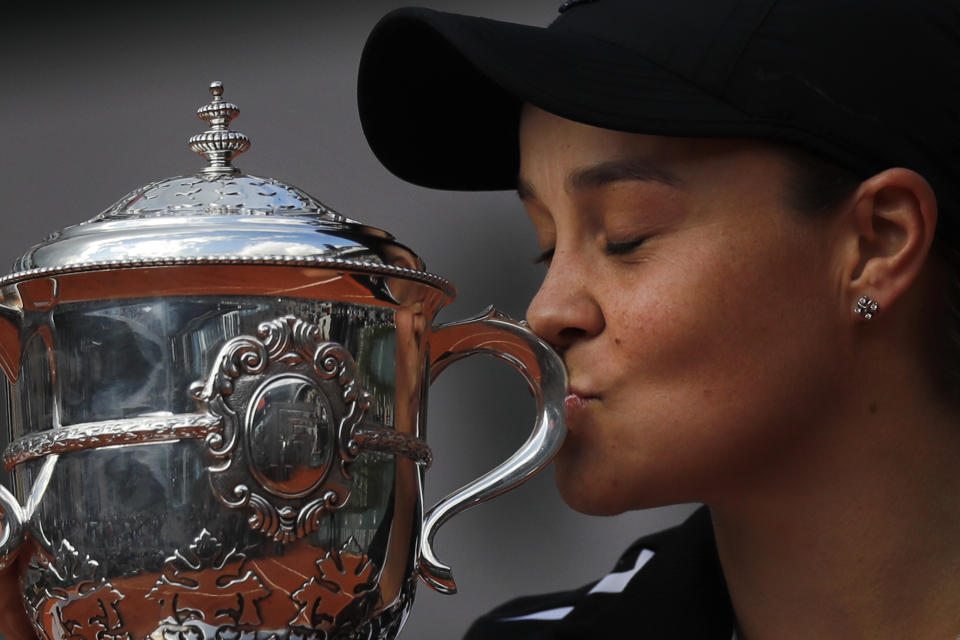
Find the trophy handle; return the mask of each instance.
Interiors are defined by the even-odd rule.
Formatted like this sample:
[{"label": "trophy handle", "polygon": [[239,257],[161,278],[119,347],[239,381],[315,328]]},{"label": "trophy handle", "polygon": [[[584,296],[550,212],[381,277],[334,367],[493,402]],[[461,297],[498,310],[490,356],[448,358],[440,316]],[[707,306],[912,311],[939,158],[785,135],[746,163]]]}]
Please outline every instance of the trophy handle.
[{"label": "trophy handle", "polygon": [[0,634],[11,640],[27,640],[35,637],[24,610],[17,578],[18,572],[14,564],[24,539],[24,513],[19,501],[0,483]]},{"label": "trophy handle", "polygon": [[0,483],[0,574],[7,570],[15,558],[23,541],[24,525],[24,515],[23,510],[16,498]]},{"label": "trophy handle", "polygon": [[420,548],[419,575],[430,587],[444,594],[455,594],[457,590],[450,567],[439,562],[433,550],[433,541],[438,529],[450,518],[475,505],[497,496],[523,483],[545,467],[559,450],[566,433],[563,417],[563,405],[567,385],[566,374],[562,361],[555,351],[522,323],[512,320],[491,307],[478,317],[435,327],[430,339],[431,359],[431,383],[450,364],[465,357],[479,353],[489,354],[507,361],[522,374],[537,402],[537,417],[532,433],[522,447],[496,468],[443,499],[426,514]]}]

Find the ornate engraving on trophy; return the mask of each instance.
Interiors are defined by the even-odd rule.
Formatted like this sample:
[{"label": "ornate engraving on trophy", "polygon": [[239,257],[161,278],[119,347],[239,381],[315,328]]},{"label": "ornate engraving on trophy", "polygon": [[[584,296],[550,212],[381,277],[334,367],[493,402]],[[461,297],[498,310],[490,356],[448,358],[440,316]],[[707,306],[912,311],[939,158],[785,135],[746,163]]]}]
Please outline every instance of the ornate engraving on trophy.
[{"label": "ornate engraving on trophy", "polygon": [[[39,636],[47,640],[264,640],[323,640],[389,637],[379,623],[373,624],[370,617],[382,606],[378,568],[353,537],[334,550],[311,549],[304,558],[306,570],[269,573],[274,561],[266,558],[251,558],[203,529],[185,549],[176,550],[165,562],[159,574],[135,574],[109,581],[103,578],[100,563],[78,552],[68,541],[62,541],[54,557],[38,554],[29,564],[27,597],[30,613]],[[410,602],[406,592],[390,610],[383,610],[384,625],[394,625]],[[159,627],[126,626],[123,612],[129,609],[135,616],[150,612],[142,622],[160,620]],[[259,632],[270,628],[269,637]]]},{"label": "ornate engraving on trophy", "polygon": [[207,624],[250,627],[254,628],[262,623],[257,604],[273,595],[257,571],[247,568],[247,557],[235,549],[227,549],[214,537],[205,528],[185,552],[177,551],[167,561],[156,584],[146,597],[160,604],[163,617],[175,621],[180,629],[191,621],[202,621]]},{"label": "ornate engraving on trophy", "polygon": [[40,636],[51,640],[70,639],[79,640],[131,640],[131,634],[125,630],[120,602],[126,597],[100,575],[99,564],[88,556],[82,556],[67,540],[63,540],[52,559],[39,553],[29,564],[28,581],[32,587],[27,597],[33,623]]},{"label": "ornate engraving on trophy", "polygon": [[198,414],[167,416],[144,416],[128,419],[121,419],[67,426],[26,436],[10,444],[3,453],[2,460],[5,467],[11,469],[24,462],[51,455],[102,447],[172,441],[182,439],[203,439],[216,430],[219,422],[210,416]]},{"label": "ornate engraving on trophy", "polygon": [[229,508],[251,510],[248,525],[280,543],[288,543],[315,532],[323,515],[344,505],[349,497],[352,480],[348,466],[361,451],[356,432],[371,404],[371,395],[359,386],[354,358],[341,344],[323,340],[321,328],[290,315],[260,324],[257,337],[244,335],[231,339],[220,350],[207,381],[197,381],[191,389],[210,414],[220,420],[221,430],[206,437],[207,449],[215,461],[209,468],[210,480],[218,499]]},{"label": "ornate engraving on trophy", "polygon": [[334,549],[315,562],[316,573],[290,596],[299,608],[297,615],[289,624],[293,627],[304,627],[330,631],[336,629],[340,630],[355,627],[359,621],[366,620],[379,599],[379,590],[377,584],[377,568],[361,549],[352,536],[340,549]]}]

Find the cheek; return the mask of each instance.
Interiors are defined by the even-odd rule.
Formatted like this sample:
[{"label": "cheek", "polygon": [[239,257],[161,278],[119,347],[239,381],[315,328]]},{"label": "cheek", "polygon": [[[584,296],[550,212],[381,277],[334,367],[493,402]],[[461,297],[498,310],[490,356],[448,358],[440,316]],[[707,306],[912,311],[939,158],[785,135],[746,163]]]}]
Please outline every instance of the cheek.
[{"label": "cheek", "polygon": [[615,384],[600,413],[576,425],[556,467],[559,488],[572,507],[597,515],[677,501],[703,500],[732,474],[783,449],[822,404],[837,351],[829,322],[832,305],[828,277],[809,266],[798,272],[795,264],[805,253],[802,247],[779,246],[777,251],[703,243],[700,250],[637,266],[644,274],[606,306],[606,357],[595,357],[595,366]]},{"label": "cheek", "polygon": [[762,383],[761,375],[796,363],[826,347],[827,321],[833,308],[832,291],[826,272],[812,263],[804,241],[782,242],[758,236],[753,243],[733,243],[717,237],[713,242],[689,243],[698,249],[678,252],[640,267],[645,271],[625,294],[610,304],[608,319],[616,345],[623,350],[625,359],[634,360],[650,383],[700,382],[700,388],[687,389],[694,394],[751,377],[754,384]]},{"label": "cheek", "polygon": [[[726,335],[736,324],[726,320],[727,316],[744,311],[736,308],[744,296],[730,285],[738,278],[729,266],[702,252],[694,256],[678,254],[639,266],[635,281],[618,296],[610,295],[604,313],[621,367],[633,368],[647,384],[670,381],[706,360],[706,355],[735,336]],[[697,268],[704,263],[712,264],[709,268]]]}]

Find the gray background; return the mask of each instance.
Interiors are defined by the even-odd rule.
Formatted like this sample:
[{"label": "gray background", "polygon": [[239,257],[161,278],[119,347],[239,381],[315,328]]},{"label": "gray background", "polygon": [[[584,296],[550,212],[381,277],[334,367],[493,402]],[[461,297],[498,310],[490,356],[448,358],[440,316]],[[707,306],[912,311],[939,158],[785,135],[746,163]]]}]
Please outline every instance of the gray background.
[{"label": "gray background", "polygon": [[[187,150],[185,140],[203,128],[193,111],[208,100],[207,85],[213,78],[224,81],[226,97],[243,111],[232,127],[252,137],[253,148],[236,162],[243,170],[284,180],[302,188],[348,216],[391,231],[425,258],[429,269],[454,281],[461,294],[441,315],[440,322],[474,314],[489,304],[520,318],[542,272],[531,263],[537,244],[515,193],[442,193],[405,184],[381,167],[363,140],[355,106],[356,69],[364,39],[382,14],[406,3],[387,0],[316,0],[312,2],[135,4],[47,9],[38,4],[8,16],[0,30],[0,264],[6,266],[48,232],[91,217],[141,183],[197,170],[202,161]],[[518,490],[463,515],[446,526],[438,537],[438,554],[455,569],[461,594],[445,598],[422,586],[402,638],[459,638],[473,618],[509,597],[577,586],[607,572],[624,546],[643,533],[680,521],[692,508],[682,506],[594,519],[574,513],[559,500],[549,470]],[[496,361],[479,358],[448,370],[431,389],[430,441],[438,460],[428,474],[428,504],[498,463],[525,439],[534,407],[519,377]],[[539,25],[552,21],[561,0],[452,0],[420,3],[435,8]]]}]

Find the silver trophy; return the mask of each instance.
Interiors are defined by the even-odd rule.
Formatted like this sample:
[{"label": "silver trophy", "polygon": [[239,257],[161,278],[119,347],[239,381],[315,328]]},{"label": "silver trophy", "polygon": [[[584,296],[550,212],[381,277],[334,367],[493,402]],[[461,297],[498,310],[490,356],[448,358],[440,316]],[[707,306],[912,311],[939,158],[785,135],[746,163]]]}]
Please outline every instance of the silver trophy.
[{"label": "silver trophy", "polygon": [[[212,101],[197,112],[211,126],[188,143],[209,162],[200,172],[140,187],[94,218],[55,234],[28,251],[0,281],[0,366],[7,389],[9,419],[0,439],[13,487],[0,487],[0,631],[12,640],[35,636],[48,640],[305,640],[394,638],[412,604],[417,576],[442,593],[456,592],[451,570],[437,559],[432,546],[437,529],[453,515],[528,480],[548,463],[563,441],[562,404],[567,380],[556,353],[521,324],[492,311],[466,321],[434,327],[433,317],[456,293],[446,280],[425,271],[421,260],[388,233],[348,220],[294,186],[241,173],[230,160],[250,147],[249,138],[228,128],[239,109],[223,99],[221,83],[211,84]],[[521,371],[538,403],[537,421],[527,442],[501,466],[446,498],[423,516],[421,483],[433,456],[423,434],[429,383],[452,362],[477,352],[497,355]]]}]

